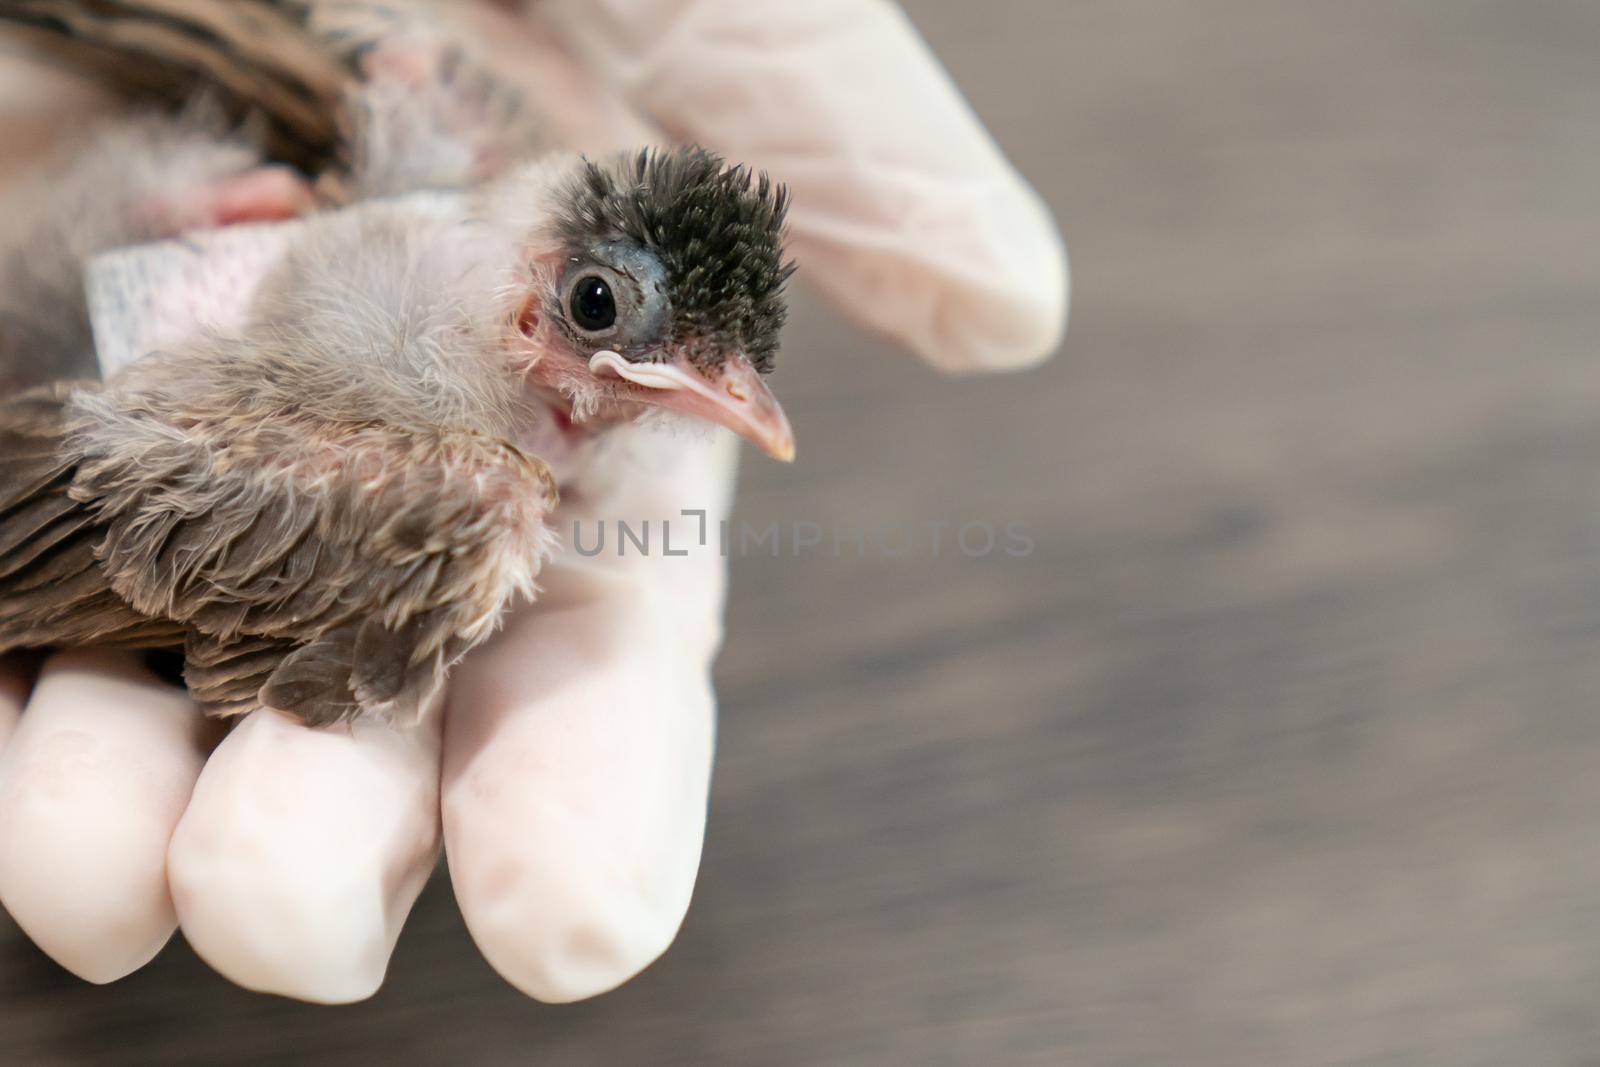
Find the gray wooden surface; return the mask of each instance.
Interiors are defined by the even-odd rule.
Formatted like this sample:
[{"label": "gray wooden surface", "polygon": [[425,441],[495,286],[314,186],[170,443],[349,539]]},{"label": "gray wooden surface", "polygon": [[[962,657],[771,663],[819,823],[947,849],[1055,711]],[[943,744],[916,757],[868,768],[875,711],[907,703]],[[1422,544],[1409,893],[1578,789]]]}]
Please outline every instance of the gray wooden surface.
[{"label": "gray wooden surface", "polygon": [[705,866],[693,911],[675,949],[630,987],[585,1005],[547,1009],[513,994],[476,956],[441,880],[422,897],[379,996],[352,1009],[313,1008],[233,991],[176,942],[148,970],[109,989],[80,985],[0,924],[0,1062],[648,1063],[1535,1064],[1600,1061],[1600,478],[1600,6],[1573,2],[1185,0],[921,0],[911,10],[1004,145],[1062,218],[1075,257],[1075,319],[1064,357],[1040,372],[1001,380],[946,381],[805,309],[790,334],[782,390],[795,415],[804,459],[794,470],[752,462],[740,511],[749,520],[1026,522],[1032,555],[750,559],[738,561],[720,682],[724,711]]}]

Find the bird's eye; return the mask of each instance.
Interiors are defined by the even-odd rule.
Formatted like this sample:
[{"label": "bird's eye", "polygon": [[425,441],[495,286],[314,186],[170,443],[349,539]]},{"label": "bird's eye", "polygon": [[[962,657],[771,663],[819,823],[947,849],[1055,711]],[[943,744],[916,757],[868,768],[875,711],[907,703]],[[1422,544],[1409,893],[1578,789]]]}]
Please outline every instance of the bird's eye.
[{"label": "bird's eye", "polygon": [[573,289],[570,299],[570,308],[574,323],[584,331],[595,332],[607,329],[615,323],[617,315],[616,302],[610,286],[603,278],[595,275],[587,275],[580,279]]}]

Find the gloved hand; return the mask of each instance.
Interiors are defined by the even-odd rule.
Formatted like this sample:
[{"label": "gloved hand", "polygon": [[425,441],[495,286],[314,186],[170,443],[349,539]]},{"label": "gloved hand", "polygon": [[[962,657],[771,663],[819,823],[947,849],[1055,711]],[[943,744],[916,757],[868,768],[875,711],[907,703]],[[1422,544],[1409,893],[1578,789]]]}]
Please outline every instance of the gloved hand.
[{"label": "gloved hand", "polygon": [[[713,538],[686,557],[562,553],[546,567],[541,598],[456,669],[446,713],[407,731],[372,722],[312,731],[273,711],[256,712],[226,735],[125,654],[73,650],[46,660],[30,695],[20,660],[0,667],[0,899],[26,933],[62,965],[93,982],[113,981],[145,964],[180,924],[194,949],[227,978],[249,988],[327,1003],[363,999],[378,987],[402,923],[445,843],[455,894],[473,937],[493,966],[518,988],[544,1001],[570,1001],[606,991],[635,974],[668,947],[687,909],[701,850],[714,728],[710,665],[718,646],[726,575]],[[1048,355],[1065,324],[1066,264],[1056,231],[1040,201],[1002,158],[898,8],[869,0],[655,0],[649,3],[543,0],[524,14],[496,4],[455,11],[483,32],[491,63],[530,92],[570,142],[586,150],[687,138],[771,172],[793,188],[792,247],[803,280],[850,317],[951,371],[1021,367]],[[682,509],[705,509],[711,528],[730,506],[735,450],[727,436],[680,442],[660,464],[593,498],[564,504],[556,525],[568,541],[576,519],[590,541],[599,521],[680,518]]]}]

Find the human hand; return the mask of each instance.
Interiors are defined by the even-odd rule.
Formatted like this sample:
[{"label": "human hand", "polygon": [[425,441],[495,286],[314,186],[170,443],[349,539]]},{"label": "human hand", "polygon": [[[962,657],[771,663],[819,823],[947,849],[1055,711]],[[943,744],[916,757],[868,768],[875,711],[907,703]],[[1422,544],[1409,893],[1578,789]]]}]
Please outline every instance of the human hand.
[{"label": "human hand", "polygon": [[[445,844],[457,899],[478,947],[507,980],[536,998],[562,1002],[600,993],[631,977],[666,949],[684,916],[699,861],[714,728],[710,665],[719,643],[725,574],[713,542],[682,557],[559,554],[545,569],[541,599],[456,669],[446,712],[408,730],[371,722],[313,731],[272,710],[252,714],[226,736],[126,655],[78,650],[48,659],[20,717],[24,667],[0,662],[0,899],[25,931],[63,966],[92,981],[112,981],[148,962],[180,923],[194,949],[223,975],[247,987],[327,1003],[361,999],[377,989],[404,919]],[[1065,317],[1065,263],[1054,228],[1039,202],[1000,156],[897,9],[887,3],[708,0],[631,4],[544,0],[526,16],[485,5],[454,13],[473,23],[499,72],[518,81],[572,144],[595,149],[682,137],[770,171],[793,189],[792,248],[804,278],[848,315],[952,371],[1026,365],[1054,349]],[[704,510],[713,524],[731,504],[734,446],[724,437],[677,442],[655,467],[561,509],[558,530]]]}]

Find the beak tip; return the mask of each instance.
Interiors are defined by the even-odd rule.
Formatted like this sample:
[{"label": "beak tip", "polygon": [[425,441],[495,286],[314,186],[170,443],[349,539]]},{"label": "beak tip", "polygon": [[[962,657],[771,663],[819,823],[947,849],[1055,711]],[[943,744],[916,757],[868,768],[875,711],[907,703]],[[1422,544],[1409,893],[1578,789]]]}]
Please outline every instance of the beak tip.
[{"label": "beak tip", "polygon": [[792,429],[786,417],[774,402],[774,409],[776,413],[776,425],[763,428],[765,432],[748,433],[743,435],[774,460],[786,464],[792,464],[796,456],[796,443]]},{"label": "beak tip", "polygon": [[651,393],[647,402],[706,420],[729,429],[777,461],[788,464],[794,462],[796,452],[794,436],[786,415],[757,371],[743,354],[728,360],[719,378],[691,365],[681,355],[665,362],[630,363],[613,350],[599,350],[589,360],[591,374],[618,378]]}]

